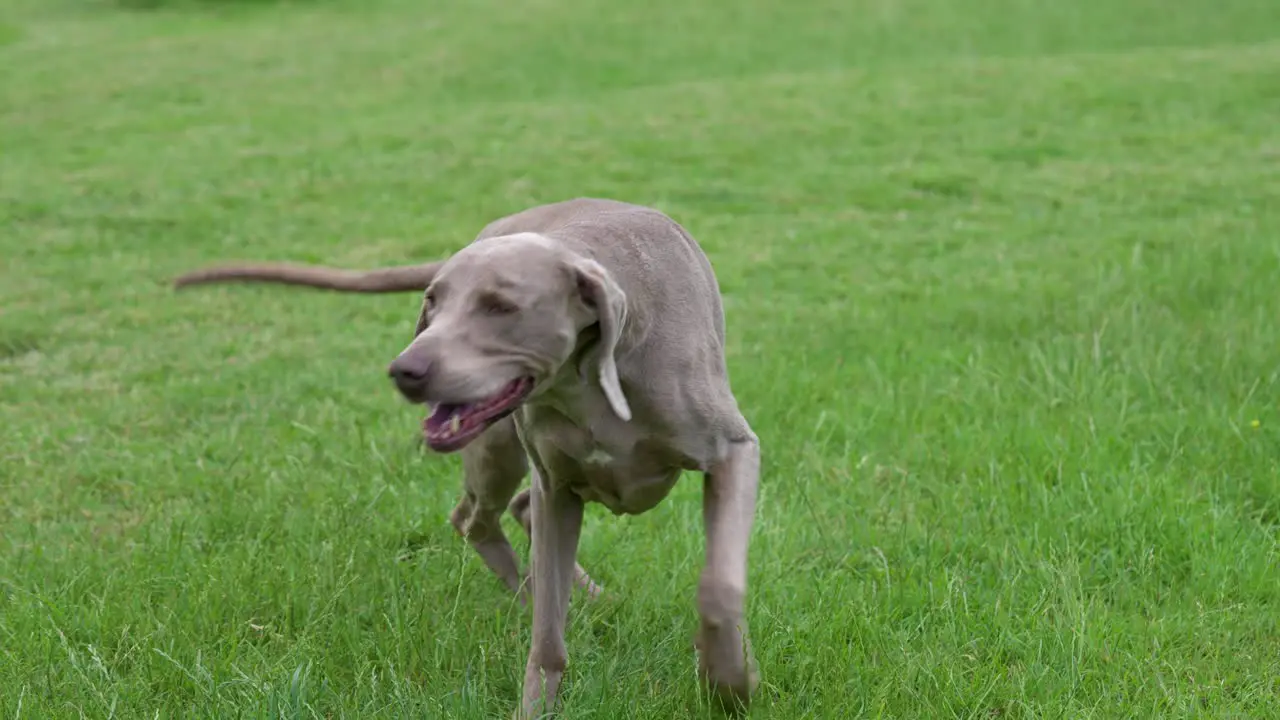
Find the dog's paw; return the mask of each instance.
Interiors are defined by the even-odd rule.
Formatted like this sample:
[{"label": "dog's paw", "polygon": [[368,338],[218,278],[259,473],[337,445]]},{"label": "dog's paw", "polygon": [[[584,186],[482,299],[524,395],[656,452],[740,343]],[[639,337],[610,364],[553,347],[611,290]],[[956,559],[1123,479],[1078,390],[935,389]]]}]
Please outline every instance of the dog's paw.
[{"label": "dog's paw", "polygon": [[722,629],[700,631],[695,643],[700,677],[722,709],[731,714],[744,713],[749,707],[751,699],[759,684],[759,675],[747,641],[736,628]]},{"label": "dog's paw", "polygon": [[604,593],[604,588],[593,581],[589,578],[579,578],[578,587],[586,596],[589,601],[594,601],[599,599]]}]

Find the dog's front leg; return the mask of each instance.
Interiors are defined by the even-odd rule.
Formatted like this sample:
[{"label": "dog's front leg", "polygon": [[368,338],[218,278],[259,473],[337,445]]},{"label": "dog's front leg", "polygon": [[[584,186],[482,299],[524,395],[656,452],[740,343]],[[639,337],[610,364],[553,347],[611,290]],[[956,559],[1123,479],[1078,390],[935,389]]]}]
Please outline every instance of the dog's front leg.
[{"label": "dog's front leg", "polygon": [[575,577],[576,559],[584,508],[582,500],[564,487],[556,488],[536,460],[531,475],[531,581],[533,592],[533,614],[532,643],[526,667],[521,707],[517,711],[516,718],[535,718],[554,709],[559,685],[568,660],[565,640],[568,606]]},{"label": "dog's front leg", "polygon": [[746,640],[745,603],[748,543],[754,519],[759,471],[759,445],[754,437],[733,443],[728,456],[705,474],[703,504],[706,539],[706,562],[698,587],[699,632],[697,641],[700,675],[728,708],[746,707],[758,681]]}]

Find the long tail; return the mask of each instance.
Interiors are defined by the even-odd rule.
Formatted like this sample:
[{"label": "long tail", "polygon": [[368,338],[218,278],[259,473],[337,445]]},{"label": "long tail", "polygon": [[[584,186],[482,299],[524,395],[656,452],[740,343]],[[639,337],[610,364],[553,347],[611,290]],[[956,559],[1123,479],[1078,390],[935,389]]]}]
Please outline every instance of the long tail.
[{"label": "long tail", "polygon": [[284,263],[255,263],[218,266],[197,270],[180,276],[174,280],[174,288],[180,288],[204,284],[234,282],[261,282],[294,285],[353,293],[383,293],[421,291],[426,289],[443,263],[434,262],[418,265],[382,268],[363,271]]}]

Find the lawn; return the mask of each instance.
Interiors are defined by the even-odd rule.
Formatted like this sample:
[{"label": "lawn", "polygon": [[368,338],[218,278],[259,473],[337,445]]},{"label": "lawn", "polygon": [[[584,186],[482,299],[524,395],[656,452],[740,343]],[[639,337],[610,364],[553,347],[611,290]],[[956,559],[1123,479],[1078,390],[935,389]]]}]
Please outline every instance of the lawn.
[{"label": "lawn", "polygon": [[[518,695],[531,622],[446,522],[459,490],[457,457],[428,454],[417,441],[421,412],[398,399],[384,368],[411,336],[419,297],[339,295],[276,287],[224,286],[174,294],[167,279],[199,265],[233,259],[298,260],[363,268],[445,257],[492,219],[537,203],[593,194],[656,206],[686,225],[711,257],[724,291],[733,386],[764,447],[761,497],[751,549],[748,620],[764,681],[753,718],[1280,718],[1280,4],[1272,0],[972,0],[756,0],[631,4],[593,0],[357,0],[284,4],[193,2],[142,10],[103,0],[0,0],[0,718],[505,718]],[[700,482],[688,477],[658,509],[636,518],[589,508],[579,557],[609,596],[571,608],[565,718],[714,718],[696,684],[692,637],[702,548]],[[522,558],[528,541],[508,522]]]}]

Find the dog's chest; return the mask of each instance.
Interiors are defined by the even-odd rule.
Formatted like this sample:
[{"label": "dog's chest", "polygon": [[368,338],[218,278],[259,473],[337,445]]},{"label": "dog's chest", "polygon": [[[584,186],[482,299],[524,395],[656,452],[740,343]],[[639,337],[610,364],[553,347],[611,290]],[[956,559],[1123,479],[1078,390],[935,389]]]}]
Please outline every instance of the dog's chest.
[{"label": "dog's chest", "polygon": [[660,443],[655,443],[633,426],[613,417],[600,418],[592,428],[583,427],[560,412],[548,411],[538,414],[528,428],[554,482],[563,483],[584,501],[600,503],[616,514],[639,514],[652,508],[667,496],[680,475],[681,467],[668,461]]},{"label": "dog's chest", "polygon": [[680,469],[667,467],[654,463],[642,452],[624,452],[596,444],[590,446],[580,458],[572,458],[577,471],[569,475],[569,489],[586,502],[600,503],[616,514],[637,514],[645,512],[660,503],[669,493],[680,475]]}]

